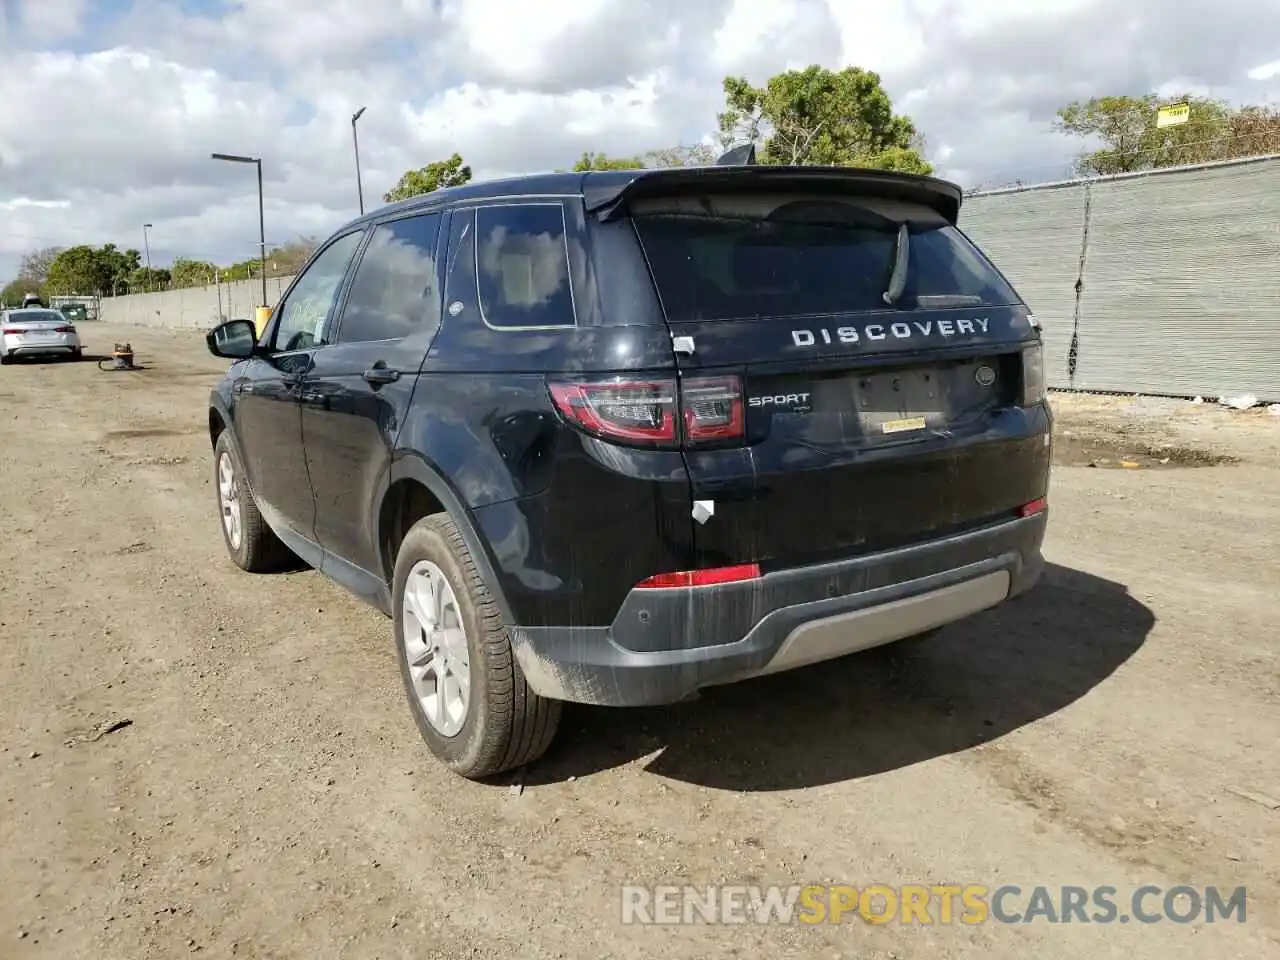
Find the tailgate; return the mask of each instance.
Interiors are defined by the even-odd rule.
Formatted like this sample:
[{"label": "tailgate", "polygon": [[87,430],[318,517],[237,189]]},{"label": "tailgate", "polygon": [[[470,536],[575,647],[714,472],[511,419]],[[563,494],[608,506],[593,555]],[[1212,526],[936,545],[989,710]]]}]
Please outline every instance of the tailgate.
[{"label": "tailgate", "polygon": [[[1040,404],[1023,405],[1022,351],[1038,339],[1016,294],[965,237],[927,208],[868,201],[867,205],[805,197],[739,196],[649,202],[633,213],[674,338],[682,381],[711,377],[739,383],[745,410],[743,435],[735,442],[685,445],[694,498],[715,500],[715,515],[694,532],[701,563],[712,565],[754,561],[773,567],[818,562],[909,544],[1015,515],[1021,505],[1044,495],[1048,471],[1047,414]],[[886,300],[903,223],[909,224],[905,283],[892,304]]]}]

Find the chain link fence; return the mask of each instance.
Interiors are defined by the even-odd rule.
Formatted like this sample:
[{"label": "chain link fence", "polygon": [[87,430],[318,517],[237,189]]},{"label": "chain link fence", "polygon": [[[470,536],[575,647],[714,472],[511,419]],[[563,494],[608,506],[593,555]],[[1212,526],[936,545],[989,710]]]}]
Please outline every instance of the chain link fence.
[{"label": "chain link fence", "polygon": [[1017,287],[1043,327],[1049,385],[1059,389],[1215,398],[1249,393],[1266,402],[1280,402],[1280,156],[978,193],[966,197],[960,224]]}]

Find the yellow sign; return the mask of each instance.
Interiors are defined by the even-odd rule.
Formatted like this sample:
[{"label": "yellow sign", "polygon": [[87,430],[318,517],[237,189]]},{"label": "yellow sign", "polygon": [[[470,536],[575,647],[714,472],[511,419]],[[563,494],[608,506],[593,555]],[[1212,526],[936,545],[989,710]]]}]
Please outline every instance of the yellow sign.
[{"label": "yellow sign", "polygon": [[1161,128],[1185,123],[1189,120],[1190,106],[1186,101],[1161,107],[1157,110],[1157,127]]},{"label": "yellow sign", "polygon": [[926,418],[922,417],[913,417],[910,418],[887,421],[882,425],[883,432],[887,434],[922,429],[926,427]]},{"label": "yellow sign", "polygon": [[264,306],[255,307],[255,327],[259,338],[261,337],[270,319],[271,313],[271,308]]}]

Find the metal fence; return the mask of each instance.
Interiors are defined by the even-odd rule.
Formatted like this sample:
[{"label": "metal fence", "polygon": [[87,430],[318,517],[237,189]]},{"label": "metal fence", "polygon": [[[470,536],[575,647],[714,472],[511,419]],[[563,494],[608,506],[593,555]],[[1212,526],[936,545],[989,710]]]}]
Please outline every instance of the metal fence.
[{"label": "metal fence", "polygon": [[960,224],[1019,289],[1043,327],[1049,385],[1056,388],[1212,398],[1250,393],[1266,402],[1280,402],[1280,156],[979,193],[966,197]]}]

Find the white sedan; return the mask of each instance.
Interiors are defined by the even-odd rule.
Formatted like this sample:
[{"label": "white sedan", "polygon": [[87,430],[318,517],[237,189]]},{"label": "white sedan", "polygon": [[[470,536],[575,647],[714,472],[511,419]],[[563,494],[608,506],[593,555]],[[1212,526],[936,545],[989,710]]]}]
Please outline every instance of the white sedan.
[{"label": "white sedan", "polygon": [[8,363],[18,356],[52,355],[65,355],[77,360],[82,356],[82,346],[75,325],[58,311],[45,308],[32,307],[10,310],[0,315],[0,363]]}]

